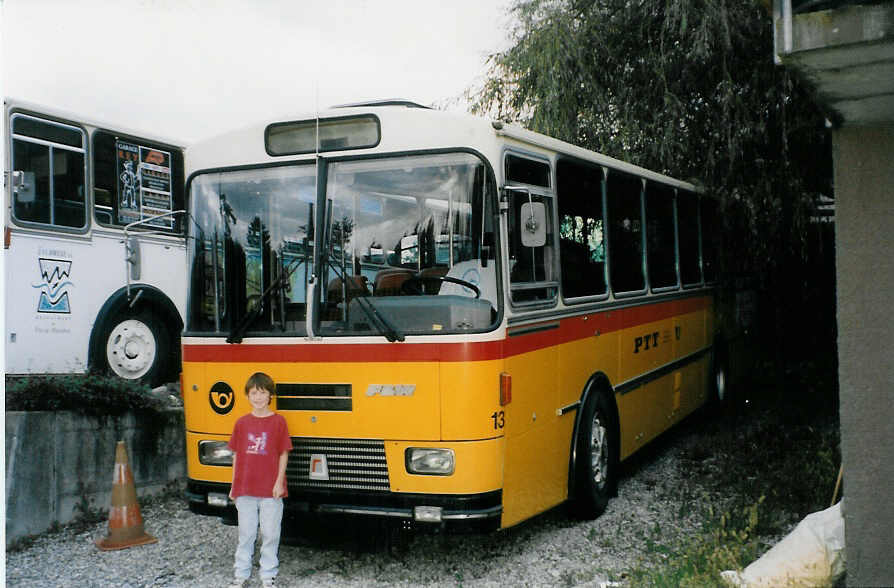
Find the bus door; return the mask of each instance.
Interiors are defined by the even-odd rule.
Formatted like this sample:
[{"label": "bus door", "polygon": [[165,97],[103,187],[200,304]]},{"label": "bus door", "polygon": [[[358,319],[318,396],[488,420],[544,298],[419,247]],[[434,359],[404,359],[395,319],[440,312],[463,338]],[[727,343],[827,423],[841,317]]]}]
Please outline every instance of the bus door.
[{"label": "bus door", "polygon": [[537,312],[554,306],[558,292],[556,269],[554,218],[554,198],[550,192],[525,187],[517,189],[510,187],[505,190],[505,199],[508,204],[507,225],[510,296],[516,325],[508,328],[506,371],[512,378],[512,401],[505,408],[506,463],[505,468],[503,525],[507,526],[544,510],[564,499],[567,491],[568,460],[567,449],[558,442],[559,429],[556,412],[559,402],[558,344],[559,318],[535,319]]}]

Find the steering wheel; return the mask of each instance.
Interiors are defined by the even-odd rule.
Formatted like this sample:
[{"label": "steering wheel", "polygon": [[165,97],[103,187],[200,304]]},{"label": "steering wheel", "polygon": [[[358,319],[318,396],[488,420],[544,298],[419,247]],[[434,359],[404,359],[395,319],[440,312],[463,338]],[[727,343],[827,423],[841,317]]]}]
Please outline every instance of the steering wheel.
[{"label": "steering wheel", "polygon": [[416,274],[403,282],[400,287],[401,294],[409,294],[420,295],[425,294],[419,285],[427,281],[451,282],[465,287],[474,291],[476,299],[480,298],[480,289],[474,284],[465,280],[449,276],[423,276]]}]

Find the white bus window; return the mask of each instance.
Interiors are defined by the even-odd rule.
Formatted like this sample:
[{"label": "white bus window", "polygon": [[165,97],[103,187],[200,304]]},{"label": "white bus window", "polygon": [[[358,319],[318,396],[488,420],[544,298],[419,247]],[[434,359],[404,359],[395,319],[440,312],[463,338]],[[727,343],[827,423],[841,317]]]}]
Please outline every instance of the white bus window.
[{"label": "white bus window", "polygon": [[648,183],[646,193],[647,244],[648,248],[647,262],[649,279],[651,289],[662,289],[677,286],[676,251],[676,242],[674,224],[674,192],[671,188],[654,183]]},{"label": "white bus window", "polygon": [[[141,139],[123,137],[104,131],[94,132],[92,157],[94,182],[94,213],[98,223],[108,226],[122,226],[151,217],[184,209],[183,194],[183,168],[182,153],[178,149]],[[172,215],[153,220],[139,228],[156,231],[160,229],[177,233],[182,232],[183,220],[182,215]]]},{"label": "white bus window", "polygon": [[24,184],[14,189],[13,206],[13,217],[19,221],[45,224],[72,229],[86,228],[84,134],[80,129],[22,115],[14,115],[12,119],[13,146],[12,153],[12,170],[23,172]]},{"label": "white bus window", "polygon": [[607,194],[609,225],[609,257],[611,286],[613,291],[617,293],[643,291],[645,287],[643,268],[643,242],[641,195],[642,182],[639,178],[615,172],[609,172],[607,180]]}]

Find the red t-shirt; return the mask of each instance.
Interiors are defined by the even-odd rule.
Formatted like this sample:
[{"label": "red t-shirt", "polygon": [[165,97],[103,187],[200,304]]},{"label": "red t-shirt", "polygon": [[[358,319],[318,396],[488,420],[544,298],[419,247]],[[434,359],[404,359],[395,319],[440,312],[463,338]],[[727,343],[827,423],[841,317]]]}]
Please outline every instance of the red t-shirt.
[{"label": "red t-shirt", "polygon": [[292,445],[284,416],[275,413],[266,417],[257,417],[250,413],[239,418],[235,424],[228,446],[236,455],[236,469],[232,486],[232,497],[247,496],[266,498],[273,496],[273,489],[278,473],[280,454],[291,449]]}]

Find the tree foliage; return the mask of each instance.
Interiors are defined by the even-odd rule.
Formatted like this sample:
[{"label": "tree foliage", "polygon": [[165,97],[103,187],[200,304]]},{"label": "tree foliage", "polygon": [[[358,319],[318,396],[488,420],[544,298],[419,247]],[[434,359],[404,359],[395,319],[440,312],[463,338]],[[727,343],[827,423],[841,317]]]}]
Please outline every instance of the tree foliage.
[{"label": "tree foliage", "polygon": [[[510,10],[514,25],[509,49],[491,56],[488,78],[473,97],[473,111],[499,119],[520,123],[529,128],[614,157],[702,185],[720,198],[726,222],[720,268],[728,275],[753,274],[765,289],[785,287],[803,277],[808,259],[809,221],[818,194],[831,195],[831,148],[825,113],[818,107],[812,88],[795,74],[773,63],[772,21],[765,7],[753,0],[516,0]],[[774,303],[780,313],[785,305]]]}]

